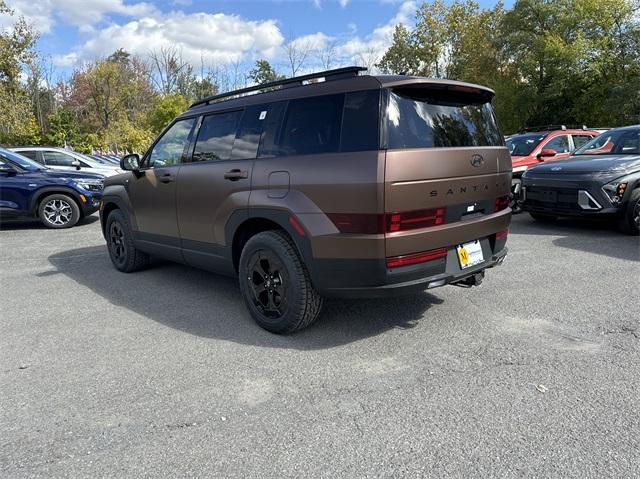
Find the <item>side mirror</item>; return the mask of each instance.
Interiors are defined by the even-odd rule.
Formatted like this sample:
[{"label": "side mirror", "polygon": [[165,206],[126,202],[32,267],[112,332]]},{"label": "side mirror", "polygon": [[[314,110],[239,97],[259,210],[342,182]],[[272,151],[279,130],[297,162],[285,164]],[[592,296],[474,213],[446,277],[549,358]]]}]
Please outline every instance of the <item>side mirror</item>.
[{"label": "side mirror", "polygon": [[7,176],[13,176],[17,174],[16,170],[9,165],[8,165],[4,163],[0,163],[0,174]]},{"label": "side mirror", "polygon": [[537,158],[548,157],[552,157],[557,155],[557,153],[555,150],[551,149],[544,149],[540,151],[540,152],[537,156],[539,157]]},{"label": "side mirror", "polygon": [[140,166],[140,158],[138,154],[134,153],[135,154],[130,154],[123,157],[120,161],[120,168],[125,171],[135,171],[139,170]]},{"label": "side mirror", "polygon": [[75,160],[70,164],[76,168],[76,170],[80,170],[81,168],[81,164],[79,160]]}]

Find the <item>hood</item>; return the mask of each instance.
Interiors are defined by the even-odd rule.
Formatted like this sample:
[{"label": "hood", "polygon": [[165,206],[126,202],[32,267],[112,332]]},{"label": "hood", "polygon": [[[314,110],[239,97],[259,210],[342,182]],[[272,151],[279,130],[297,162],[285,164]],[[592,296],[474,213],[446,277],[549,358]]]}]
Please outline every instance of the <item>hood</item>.
[{"label": "hood", "polygon": [[48,169],[38,171],[47,177],[54,178],[58,178],[65,179],[63,178],[76,179],[96,179],[100,180],[104,179],[104,175],[79,171],[66,171],[49,169]]},{"label": "hood", "polygon": [[575,174],[592,174],[596,173],[609,174],[617,173],[621,175],[640,170],[640,156],[634,155],[578,155],[563,160],[559,160],[542,163],[529,169],[530,173]]}]

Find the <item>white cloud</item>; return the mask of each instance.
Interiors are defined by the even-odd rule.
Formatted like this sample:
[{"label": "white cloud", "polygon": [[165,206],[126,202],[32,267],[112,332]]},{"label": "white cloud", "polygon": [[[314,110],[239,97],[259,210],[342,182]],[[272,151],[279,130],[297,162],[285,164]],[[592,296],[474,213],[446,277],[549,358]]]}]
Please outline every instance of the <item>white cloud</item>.
[{"label": "white cloud", "polygon": [[403,2],[395,16],[386,24],[375,28],[372,33],[363,38],[355,36],[351,38],[338,47],[338,51],[340,55],[352,58],[356,58],[366,56],[370,59],[374,57],[381,57],[391,44],[395,27],[399,24],[412,25],[417,6],[415,0],[408,0]]},{"label": "white cloud", "polygon": [[338,0],[339,5],[343,8],[344,8],[348,5],[349,1],[350,0]]},{"label": "white cloud", "polygon": [[41,34],[50,32],[57,19],[69,24],[79,27],[83,31],[89,30],[91,26],[103,20],[110,14],[117,14],[132,17],[136,17],[153,14],[156,10],[150,3],[142,2],[125,4],[123,0],[11,0],[10,7],[15,10],[16,16],[23,15]]},{"label": "white cloud", "polygon": [[[96,30],[92,37],[73,52],[78,60],[85,60],[108,55],[119,48],[123,48],[132,54],[147,55],[150,51],[170,46],[179,48],[184,59],[194,65],[200,64],[201,58],[208,64],[226,64],[238,61],[246,55],[272,58],[277,55],[279,49],[283,42],[283,37],[274,20],[256,21],[247,21],[236,15],[197,13],[188,14],[179,11],[145,17],[122,25],[114,24],[102,29]],[[71,59],[68,55],[57,59],[63,63]]]}]

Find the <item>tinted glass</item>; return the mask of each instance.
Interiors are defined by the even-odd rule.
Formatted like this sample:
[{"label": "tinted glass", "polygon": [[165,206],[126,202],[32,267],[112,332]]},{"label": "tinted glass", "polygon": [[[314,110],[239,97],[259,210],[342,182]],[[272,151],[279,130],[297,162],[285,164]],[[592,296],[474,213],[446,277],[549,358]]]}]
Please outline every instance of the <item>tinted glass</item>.
[{"label": "tinted glass", "polygon": [[380,90],[347,93],[345,100],[341,139],[341,151],[364,151],[378,149],[379,147],[378,135],[379,125],[379,110]]},{"label": "tinted glass", "polygon": [[27,151],[22,151],[18,152],[19,154],[28,158],[34,161],[37,161],[37,152],[33,150],[29,150]]},{"label": "tinted glass", "polygon": [[504,142],[491,106],[482,96],[442,90],[438,91],[421,88],[394,89],[390,94],[387,110],[387,146],[391,149],[480,146],[503,146]]},{"label": "tinted glass", "polygon": [[543,149],[551,149],[559,153],[566,153],[570,151],[569,143],[567,135],[563,135],[555,138],[551,140],[543,146]]},{"label": "tinted glass", "polygon": [[535,148],[539,145],[541,141],[545,138],[546,134],[540,134],[536,133],[534,134],[529,134],[515,135],[511,137],[506,141],[506,145],[512,156],[529,156]]},{"label": "tinted glass", "polygon": [[588,142],[593,137],[586,135],[573,135],[573,139],[575,148],[579,148]]},{"label": "tinted glass", "polygon": [[[70,155],[55,151],[42,151],[46,165],[51,166],[57,166],[72,167],[74,162],[78,160]],[[86,164],[82,164],[80,161],[81,166],[86,166]]]},{"label": "tinted glass", "polygon": [[265,118],[264,131],[261,141],[259,151],[259,157],[272,157],[278,155],[278,138],[281,128],[282,119],[287,103],[283,101],[275,103],[269,105],[267,117]]},{"label": "tinted glass", "polygon": [[204,116],[198,135],[193,155],[192,162],[200,161],[227,160],[231,158],[231,153],[240,119],[242,115],[242,111],[235,111],[230,112]]},{"label": "tinted glass", "polygon": [[611,130],[600,135],[589,142],[579,149],[573,154],[580,155],[596,155],[619,154],[640,154],[640,128],[635,129]]},{"label": "tinted glass", "polygon": [[7,150],[0,148],[0,159],[7,160],[17,165],[24,170],[29,171],[36,171],[44,169],[42,165],[24,156],[22,152],[18,153]]},{"label": "tinted glass", "polygon": [[341,122],[344,94],[333,95],[292,100],[289,103],[280,135],[279,152],[281,156],[339,152]]},{"label": "tinted glass", "polygon": [[184,152],[190,141],[190,135],[195,119],[191,118],[178,121],[173,125],[169,129],[155,145],[148,158],[147,166],[152,168],[179,164],[182,160]]},{"label": "tinted glass", "polygon": [[247,159],[256,158],[264,126],[269,115],[269,105],[260,105],[246,108],[239,127],[232,151],[232,159]]}]

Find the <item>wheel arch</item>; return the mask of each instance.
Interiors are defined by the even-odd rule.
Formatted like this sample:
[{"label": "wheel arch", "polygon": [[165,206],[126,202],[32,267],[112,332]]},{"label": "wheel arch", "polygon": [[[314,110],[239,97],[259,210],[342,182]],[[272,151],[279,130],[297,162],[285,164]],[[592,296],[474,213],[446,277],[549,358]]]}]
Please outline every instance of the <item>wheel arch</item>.
[{"label": "wheel arch", "polygon": [[244,246],[251,237],[263,231],[280,230],[287,234],[305,264],[309,267],[312,256],[311,245],[307,232],[302,228],[303,236],[291,223],[290,217],[295,222],[295,215],[289,211],[273,209],[252,209],[250,210],[242,210],[234,212],[227,224],[226,233],[226,243],[231,249],[231,258],[235,271],[237,272],[241,253]]},{"label": "wheel arch", "polygon": [[40,204],[45,197],[56,194],[61,194],[69,197],[77,204],[80,214],[80,218],[84,218],[84,210],[78,193],[69,188],[61,187],[45,187],[38,190],[32,197],[29,210],[31,214],[37,217]]}]

